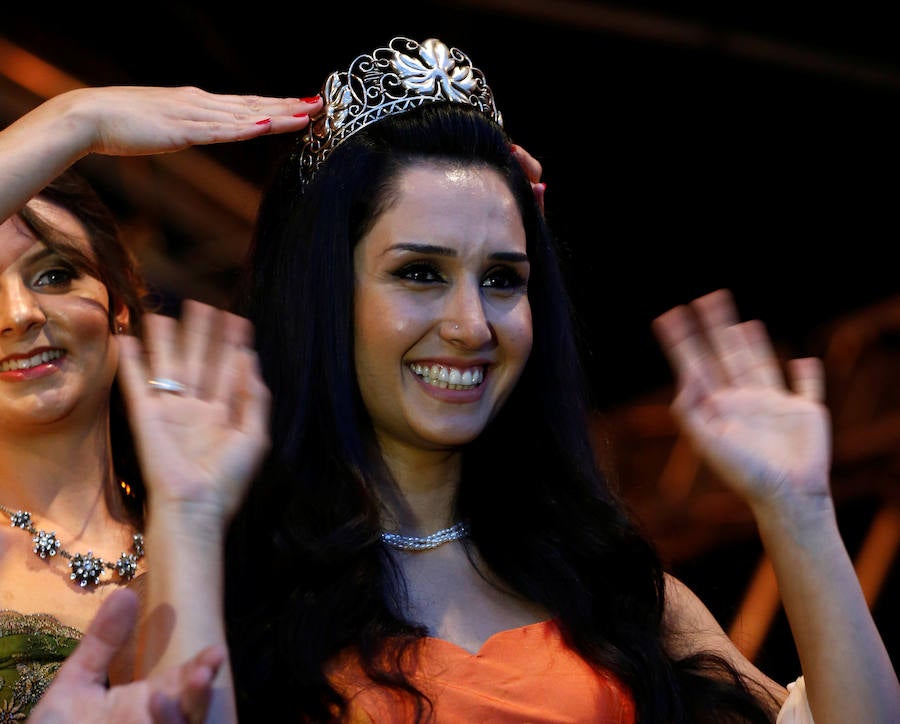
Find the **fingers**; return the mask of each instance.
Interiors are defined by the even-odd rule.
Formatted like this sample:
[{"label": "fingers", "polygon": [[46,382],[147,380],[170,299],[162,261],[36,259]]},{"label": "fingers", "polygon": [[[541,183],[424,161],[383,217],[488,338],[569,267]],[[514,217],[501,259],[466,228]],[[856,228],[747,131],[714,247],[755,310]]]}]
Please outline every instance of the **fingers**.
[{"label": "fingers", "polygon": [[242,387],[242,382],[247,373],[247,356],[252,340],[252,328],[249,320],[230,313],[219,313],[217,336],[210,346],[219,359],[210,381],[211,398],[225,400],[232,399],[236,391]]},{"label": "fingers", "polygon": [[307,98],[289,98],[211,93],[196,87],[110,86],[98,88],[78,88],[68,92],[70,102],[78,106],[77,117],[93,124],[89,151],[106,155],[129,156],[175,152],[192,146],[248,140],[265,134],[296,132],[308,126],[311,117],[322,110],[322,99],[318,95]]},{"label": "fingers", "polygon": [[240,379],[243,385],[240,394],[234,395],[234,405],[232,417],[233,423],[243,431],[257,440],[268,442],[269,428],[269,417],[271,402],[271,392],[263,380],[258,358],[254,350],[246,348],[242,359]]},{"label": "fingers", "polygon": [[[181,342],[177,320],[170,316],[159,314],[149,314],[144,316],[144,342],[147,358],[148,379],[159,380],[170,380],[184,385],[186,394],[195,394],[195,389],[191,381],[187,378],[180,357],[180,350]],[[158,392],[154,394],[169,394],[162,392]]]},{"label": "fingers", "polygon": [[514,144],[510,146],[513,155],[522,167],[531,183],[536,183],[541,180],[542,172],[542,166],[540,162],[521,146]]},{"label": "fingers", "polygon": [[263,134],[296,131],[308,125],[310,118],[322,109],[322,98],[318,95],[300,99],[246,95],[210,93],[195,87],[182,87],[165,92],[177,93],[177,105],[172,98],[168,100],[171,111],[185,121],[191,122],[190,133],[194,134],[190,140],[191,144],[204,144],[242,140]]},{"label": "fingers", "polygon": [[219,670],[225,662],[227,654],[224,646],[217,645],[205,648],[189,663],[183,666],[182,680],[186,683],[180,697],[180,708],[191,722],[203,722],[211,699],[213,682]]},{"label": "fingers", "polygon": [[224,645],[213,645],[205,648],[189,661],[179,667],[174,678],[177,688],[176,692],[170,694],[168,686],[158,689],[151,694],[149,705],[152,721],[156,724],[185,724],[205,721],[212,694],[213,681],[227,658],[227,653]]},{"label": "fingers", "polygon": [[546,184],[541,181],[543,171],[541,163],[522,147],[512,143],[510,147],[513,155],[522,167],[527,177],[531,184],[534,195],[540,209],[544,212],[544,200],[546,189]]},{"label": "fingers", "polygon": [[779,363],[765,328],[758,319],[725,326],[712,327],[705,324],[704,334],[721,369],[723,378],[733,385],[784,387],[784,380]]},{"label": "fingers", "polygon": [[[652,328],[672,368],[680,388],[691,387],[690,398],[696,400],[700,389],[710,390],[722,385],[786,388],[785,376],[770,337],[763,323],[758,320],[739,322],[732,294],[727,290],[721,289],[699,297],[687,305],[679,305],[653,320]],[[824,367],[818,357],[790,360],[788,368],[792,391],[814,401],[824,401]]]},{"label": "fingers", "polygon": [[[184,386],[184,394],[204,399],[230,400],[241,383],[240,378],[247,364],[244,358],[252,342],[252,325],[245,318],[195,300],[184,300],[180,320],[166,315],[147,314],[144,318],[146,361],[143,369],[138,359],[138,347],[131,345],[131,339],[123,342],[123,375],[129,382],[129,386],[139,387],[138,374],[145,368],[144,386],[147,379],[171,380]],[[169,394],[163,391],[153,391],[153,394]]]},{"label": "fingers", "polygon": [[726,382],[707,341],[703,336],[699,321],[689,305],[678,305],[654,319],[652,323],[652,329],[672,369],[679,389],[690,385],[694,398],[701,390],[708,391]]},{"label": "fingers", "polygon": [[118,651],[125,645],[136,623],[138,608],[138,598],[136,593],[130,589],[120,588],[110,594],[101,606],[78,645],[57,674],[57,678],[99,684],[104,684],[107,678],[109,665]]},{"label": "fingers", "polygon": [[218,322],[217,310],[211,306],[192,300],[186,300],[182,303],[181,314],[181,367],[185,385],[197,396],[203,398],[209,396],[211,390],[216,384],[210,373],[210,365],[216,360],[216,352],[219,345]]},{"label": "fingers", "polygon": [[749,385],[779,387],[784,387],[784,379],[781,366],[765,326],[758,320],[750,320],[735,327],[742,336],[740,351],[729,372],[733,381]]},{"label": "fingers", "polygon": [[150,694],[149,708],[152,724],[190,724],[190,721],[181,709],[180,703],[165,693],[160,691],[155,691]]},{"label": "fingers", "polygon": [[249,320],[194,300],[185,300],[182,306],[182,332],[183,336],[182,363],[186,380],[197,396],[206,399],[227,399],[234,376],[233,369],[236,364],[235,358],[252,342],[251,326]]},{"label": "fingers", "polygon": [[546,187],[546,183],[532,183],[532,190],[541,212],[545,210],[544,202]]},{"label": "fingers", "polygon": [[788,362],[788,372],[793,391],[799,395],[814,402],[824,403],[826,391],[825,386],[825,368],[821,359],[811,357],[794,359]]},{"label": "fingers", "polygon": [[769,386],[783,386],[783,379],[777,357],[765,328],[758,320],[739,322],[732,295],[728,290],[720,289],[695,299],[688,305],[681,305],[661,315],[653,322],[653,329],[678,379],[683,381],[688,377],[697,377],[706,381],[708,389],[723,384]]},{"label": "fingers", "polygon": [[256,354],[252,348],[253,340],[252,324],[246,318],[191,300],[185,300],[182,310],[185,345],[184,356],[187,378],[199,397],[222,402],[229,408],[232,423],[241,428],[248,424],[262,425],[247,413],[249,402],[267,396],[268,391],[261,382],[261,376],[255,366]]},{"label": "fingers", "polygon": [[696,299],[691,306],[726,378],[731,384],[761,386],[783,386],[784,382],[779,364],[764,326],[758,319],[739,323],[736,306],[729,290],[720,289]]},{"label": "fingers", "polygon": [[117,375],[118,381],[129,410],[136,410],[140,408],[144,398],[148,392],[147,381],[149,377],[142,343],[137,337],[126,335],[117,335],[115,339],[118,345],[119,353],[119,359]]}]

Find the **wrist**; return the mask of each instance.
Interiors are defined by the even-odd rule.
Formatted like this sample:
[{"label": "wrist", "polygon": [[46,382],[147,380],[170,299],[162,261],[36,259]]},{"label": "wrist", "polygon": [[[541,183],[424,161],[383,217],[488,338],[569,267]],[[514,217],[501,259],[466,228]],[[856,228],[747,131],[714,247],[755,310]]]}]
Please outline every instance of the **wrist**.
[{"label": "wrist", "polygon": [[164,542],[172,541],[182,545],[196,545],[219,546],[223,545],[227,523],[226,517],[220,507],[212,503],[172,499],[149,504],[147,516],[147,537]]},{"label": "wrist", "polygon": [[59,142],[69,145],[70,162],[80,159],[93,152],[98,132],[96,114],[90,104],[91,89],[76,88],[50,98],[43,105],[53,110],[54,116],[65,125],[64,131],[58,134]]},{"label": "wrist", "polygon": [[778,546],[785,542],[802,545],[807,544],[812,547],[822,545],[824,541],[835,538],[840,539],[834,503],[829,494],[816,496],[802,497],[794,499],[769,501],[753,507],[753,513],[763,543],[768,547]]}]

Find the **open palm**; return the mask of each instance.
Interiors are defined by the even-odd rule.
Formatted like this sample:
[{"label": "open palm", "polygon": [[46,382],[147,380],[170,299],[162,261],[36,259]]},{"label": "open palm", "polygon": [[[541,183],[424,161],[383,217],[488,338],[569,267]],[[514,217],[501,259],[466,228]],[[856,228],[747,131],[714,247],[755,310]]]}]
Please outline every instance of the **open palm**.
[{"label": "open palm", "polygon": [[824,404],[824,372],[821,362],[815,358],[792,359],[788,364],[789,388],[763,325],[759,321],[737,322],[731,294],[721,289],[686,305],[674,308],[654,320],[654,330],[673,369],[678,392],[671,408],[683,431],[714,471],[751,505],[784,504],[796,499],[827,495],[830,454],[830,420]]},{"label": "open palm", "polygon": [[[149,314],[144,317],[144,344],[134,337],[119,337],[120,354],[119,378],[127,404],[151,504],[161,502],[195,506],[227,523],[240,505],[252,475],[268,448],[268,416],[270,395],[259,373],[256,355],[252,347],[252,328],[246,319],[190,299],[184,303],[180,320],[165,315]],[[150,385],[151,380],[171,381],[181,388],[171,392]]]}]

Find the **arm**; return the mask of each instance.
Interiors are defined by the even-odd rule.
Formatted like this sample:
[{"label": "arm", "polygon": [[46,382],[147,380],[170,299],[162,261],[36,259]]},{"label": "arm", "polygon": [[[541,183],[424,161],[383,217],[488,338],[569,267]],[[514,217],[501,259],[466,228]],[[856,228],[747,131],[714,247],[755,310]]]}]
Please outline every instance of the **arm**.
[{"label": "arm", "polygon": [[714,653],[724,658],[742,674],[760,686],[780,704],[788,696],[785,687],[772,680],[746,659],[699,597],[686,585],[671,575],[666,574],[664,629],[666,638],[665,645],[670,656],[677,660],[701,651]]},{"label": "arm", "polygon": [[[224,535],[268,446],[269,393],[258,370],[250,322],[240,317],[191,300],[184,302],[180,321],[166,315],[145,315],[145,352],[137,338],[120,336],[120,378],[148,492],[146,601],[138,646],[138,676],[145,676],[188,659],[207,646],[226,644],[224,617]],[[236,719],[230,670],[227,660],[219,673],[210,707],[216,722]],[[167,378],[184,384],[184,392],[159,391],[146,384],[148,379]]]},{"label": "arm", "polygon": [[320,107],[320,100],[310,103],[296,99],[214,94],[191,87],[170,88],[127,86],[111,86],[98,88],[80,88],[52,97],[0,131],[0,220],[7,219],[66,168],[90,153],[129,156],[174,152],[190,146],[251,139],[264,134],[297,131],[309,124],[307,115]]},{"label": "arm", "polygon": [[819,359],[799,359],[789,362],[790,389],[787,385],[765,329],[759,321],[738,322],[731,294],[721,289],[686,305],[669,310],[654,321],[654,330],[674,371],[678,390],[671,409],[686,435],[717,475],[748,503],[755,517],[763,545],[774,566],[783,603],[799,655],[811,708],[817,724],[854,721],[887,722],[900,710],[900,687],[889,657],[872,618],[839,532],[829,486],[830,452],[830,421],[824,404],[824,371]]},{"label": "arm", "polygon": [[137,619],[138,600],[133,591],[123,588],[117,590],[104,601],[79,644],[60,669],[49,687],[28,718],[29,724],[90,723],[124,722],[166,724],[184,724],[203,721],[210,697],[213,678],[225,659],[225,648],[211,646],[186,662],[145,680],[110,688],[106,686],[107,670],[115,654],[125,646]]}]

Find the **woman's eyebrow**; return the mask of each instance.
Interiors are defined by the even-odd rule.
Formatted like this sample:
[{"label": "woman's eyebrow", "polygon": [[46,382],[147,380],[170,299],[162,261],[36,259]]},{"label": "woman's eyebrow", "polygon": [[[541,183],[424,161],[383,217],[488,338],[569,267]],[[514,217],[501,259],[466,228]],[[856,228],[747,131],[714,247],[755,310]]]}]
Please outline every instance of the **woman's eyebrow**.
[{"label": "woman's eyebrow", "polygon": [[457,256],[456,250],[449,247],[444,247],[432,244],[420,243],[408,243],[398,243],[387,248],[385,252],[396,251],[408,251],[420,253],[433,254],[444,256]]},{"label": "woman's eyebrow", "polygon": [[490,255],[491,259],[516,263],[527,263],[529,260],[527,254],[519,252],[495,252]]},{"label": "woman's eyebrow", "polygon": [[48,257],[59,255],[57,251],[43,244],[41,244],[39,248],[33,251],[26,252],[23,257],[27,263],[32,263]]},{"label": "woman's eyebrow", "polygon": [[[453,248],[424,243],[420,244],[414,243],[400,243],[387,248],[385,252],[396,251],[407,251],[426,254],[433,254],[443,256],[453,257],[457,256],[457,251]],[[488,257],[494,260],[511,262],[516,263],[524,263],[529,261],[527,254],[520,252],[497,251],[490,254]]]}]

